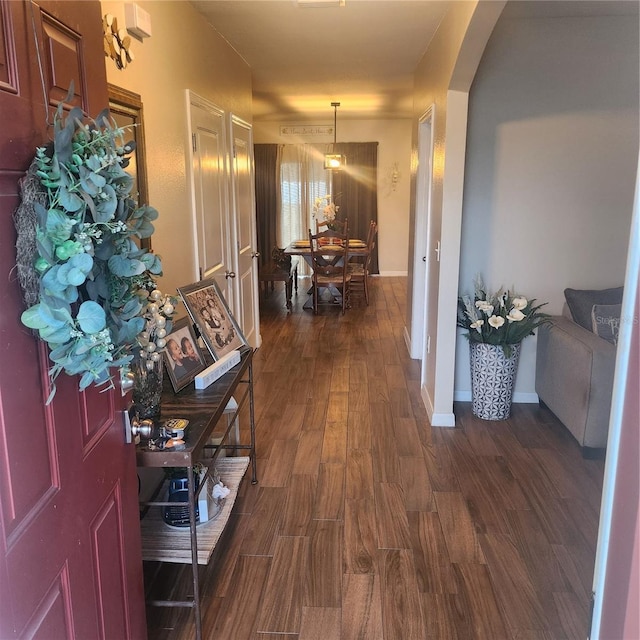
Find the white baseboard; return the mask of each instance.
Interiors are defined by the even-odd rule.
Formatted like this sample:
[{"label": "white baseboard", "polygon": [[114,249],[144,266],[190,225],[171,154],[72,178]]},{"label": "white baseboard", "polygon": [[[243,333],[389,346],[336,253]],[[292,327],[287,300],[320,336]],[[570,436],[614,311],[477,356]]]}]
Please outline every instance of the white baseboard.
[{"label": "white baseboard", "polygon": [[403,335],[405,343],[406,346],[409,354],[412,359],[415,359],[412,354],[411,351],[411,340],[407,327],[405,326],[403,331]]},{"label": "white baseboard", "polygon": [[[530,392],[515,392],[513,396],[513,404],[537,404],[539,401],[538,394]],[[472,399],[470,390],[464,390],[462,391],[454,391],[454,401],[459,402],[471,402]]]},{"label": "white baseboard", "polygon": [[429,395],[425,388],[421,387],[421,396],[426,409],[429,422],[432,427],[455,427],[455,415],[452,413],[438,413],[434,412],[433,404]]}]

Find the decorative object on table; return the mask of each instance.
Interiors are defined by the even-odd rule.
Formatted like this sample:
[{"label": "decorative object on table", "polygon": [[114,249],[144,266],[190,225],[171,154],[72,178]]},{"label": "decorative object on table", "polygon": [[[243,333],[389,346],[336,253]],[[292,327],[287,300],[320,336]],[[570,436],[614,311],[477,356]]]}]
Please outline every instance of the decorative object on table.
[{"label": "decorative object on table", "polygon": [[201,491],[198,503],[199,523],[201,524],[214,519],[220,514],[225,503],[226,498],[230,493],[230,489],[223,484],[219,472],[215,468],[211,470],[211,475],[206,480],[206,484]]},{"label": "decorative object on table", "polygon": [[[79,387],[82,391],[92,383],[113,387],[112,376],[129,366],[137,336],[144,327],[145,298],[155,287],[154,276],[162,273],[161,258],[138,247],[137,241],[154,233],[152,222],[159,214],[149,205],[139,206],[130,194],[133,182],[126,170],[129,154],[136,143],[123,141],[125,130],[114,125],[105,109],[95,120],[86,120],[80,108],[72,108],[65,120],[61,102],[54,117],[54,142],[36,150],[36,155],[21,185],[22,201],[15,215],[17,233],[17,270],[27,309],[21,316],[22,323],[35,331],[50,347],[49,357],[54,365],[49,369],[50,391],[47,404],[55,395],[55,380],[61,372],[80,375]],[[73,85],[67,97],[68,102],[73,94]]]},{"label": "decorative object on table", "polygon": [[160,405],[163,383],[163,360],[162,353],[166,351],[168,344],[167,336],[173,331],[172,318],[175,314],[177,298],[163,294],[159,289],[155,289],[150,292],[140,292],[141,298],[147,293],[143,315],[145,322],[144,328],[137,336],[138,345],[134,350],[134,358],[131,365],[134,383],[132,396],[134,407],[134,412],[142,419],[152,419],[157,420],[160,416]]},{"label": "decorative object on table", "polygon": [[220,289],[214,279],[210,278],[184,287],[177,288],[191,318],[196,325],[204,342],[215,361],[233,350],[248,346],[246,341],[239,327],[229,309]]},{"label": "decorative object on table", "polygon": [[166,346],[163,352],[165,365],[173,388],[176,393],[192,381],[201,372],[206,368],[206,362],[204,356],[199,347],[191,319],[185,317],[174,322],[171,333],[166,335]]},{"label": "decorative object on table", "polygon": [[536,328],[548,321],[549,316],[539,311],[546,303],[535,305],[536,301],[500,288],[496,293],[488,294],[481,276],[476,276],[473,300],[469,295],[459,296],[458,301],[457,326],[467,330],[466,336],[470,343],[471,380],[472,384],[472,411],[475,416],[488,420],[504,420],[510,416],[514,385],[522,339],[533,334]]},{"label": "decorative object on table", "polygon": [[205,389],[239,363],[241,359],[241,354],[239,350],[231,350],[195,377],[195,389]]},{"label": "decorative object on table", "polygon": [[318,228],[325,225],[327,229],[336,230],[338,224],[336,220],[340,206],[335,204],[335,202],[332,198],[331,194],[326,194],[328,195],[316,197],[314,203],[312,212]]}]

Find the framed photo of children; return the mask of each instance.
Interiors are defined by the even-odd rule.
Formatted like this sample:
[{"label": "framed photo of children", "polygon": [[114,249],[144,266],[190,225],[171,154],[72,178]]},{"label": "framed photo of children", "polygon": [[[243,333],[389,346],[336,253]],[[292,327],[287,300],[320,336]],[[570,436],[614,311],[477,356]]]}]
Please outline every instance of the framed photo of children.
[{"label": "framed photo of children", "polygon": [[198,346],[191,319],[184,317],[174,322],[171,332],[166,337],[166,346],[163,352],[165,365],[173,388],[176,393],[192,381],[196,375],[205,369],[206,365],[205,358]]},{"label": "framed photo of children", "polygon": [[197,326],[204,341],[214,360],[217,360],[233,350],[248,347],[247,343],[230,311],[218,285],[213,278],[177,289],[183,300],[189,314]]}]

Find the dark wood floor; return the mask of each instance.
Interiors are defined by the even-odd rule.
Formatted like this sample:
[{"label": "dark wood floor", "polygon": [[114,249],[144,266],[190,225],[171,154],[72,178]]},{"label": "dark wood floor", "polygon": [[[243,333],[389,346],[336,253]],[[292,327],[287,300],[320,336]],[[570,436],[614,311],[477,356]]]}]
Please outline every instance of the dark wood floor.
[{"label": "dark wood floor", "polygon": [[[362,640],[586,639],[604,462],[583,459],[575,441],[548,411],[535,405],[515,405],[510,421],[488,422],[473,418],[468,403],[456,405],[456,429],[430,428],[419,392],[419,363],[409,359],[403,336],[406,299],[406,278],[379,278],[373,282],[370,306],[355,306],[344,316],[331,307],[317,316],[301,309],[306,296],[301,285],[292,313],[287,315],[282,292],[276,291],[264,304],[262,319],[263,345],[255,357],[259,485],[253,486],[245,479],[225,536],[202,574],[205,638],[225,640]],[[150,640],[194,638],[190,610],[148,609]],[[190,590],[190,566],[147,564],[148,593],[164,585],[176,595]]]}]

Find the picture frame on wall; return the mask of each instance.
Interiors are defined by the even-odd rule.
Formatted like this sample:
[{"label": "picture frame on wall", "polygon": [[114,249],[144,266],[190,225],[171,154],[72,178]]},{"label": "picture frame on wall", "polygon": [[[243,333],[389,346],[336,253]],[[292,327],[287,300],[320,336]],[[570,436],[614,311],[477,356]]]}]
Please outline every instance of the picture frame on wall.
[{"label": "picture frame on wall", "polygon": [[206,360],[198,345],[198,341],[196,337],[191,318],[183,317],[173,323],[172,331],[166,336],[166,345],[163,351],[164,364],[173,388],[176,393],[186,386],[201,372],[206,368]]},{"label": "picture frame on wall", "polygon": [[215,280],[211,278],[177,289],[190,316],[200,332],[201,337],[214,360],[218,360],[231,351],[238,349],[250,348],[229,308],[219,287]]}]

